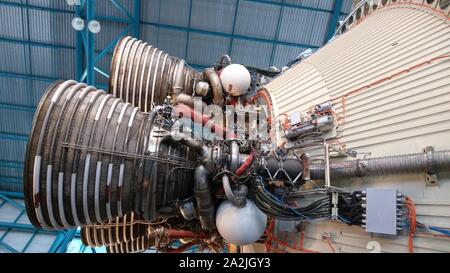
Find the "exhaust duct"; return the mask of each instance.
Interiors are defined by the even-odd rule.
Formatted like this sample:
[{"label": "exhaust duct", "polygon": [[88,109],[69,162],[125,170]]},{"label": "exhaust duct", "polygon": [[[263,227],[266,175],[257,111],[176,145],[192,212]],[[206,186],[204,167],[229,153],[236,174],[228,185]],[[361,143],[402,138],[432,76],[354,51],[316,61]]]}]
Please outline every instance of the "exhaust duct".
[{"label": "exhaust duct", "polygon": [[152,221],[157,219],[160,209],[192,195],[193,181],[197,155],[180,143],[162,140],[169,133],[156,113],[161,109],[156,107],[151,113],[144,113],[121,100],[85,84],[72,81],[54,83],[49,87],[39,105],[34,119],[32,133],[29,139],[24,172],[24,182],[26,206],[31,223],[38,228],[53,229],[62,229],[111,221],[133,212],[143,216],[145,220]]},{"label": "exhaust duct", "polygon": [[169,55],[161,50],[135,38],[129,37],[125,37],[120,40],[116,46],[113,56],[111,68],[111,76],[109,84],[109,92],[115,97],[120,98],[145,112],[152,110],[154,105],[161,105],[168,96],[172,96],[175,102],[179,94],[193,95],[196,84],[202,79],[202,74],[196,71],[187,65],[184,60]]}]

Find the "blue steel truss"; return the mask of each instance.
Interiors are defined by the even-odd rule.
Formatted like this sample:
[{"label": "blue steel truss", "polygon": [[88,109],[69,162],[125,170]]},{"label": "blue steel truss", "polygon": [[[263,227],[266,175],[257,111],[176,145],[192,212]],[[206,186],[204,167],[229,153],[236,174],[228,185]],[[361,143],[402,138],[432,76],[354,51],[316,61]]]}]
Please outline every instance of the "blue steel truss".
[{"label": "blue steel truss", "polygon": [[[66,253],[68,244],[72,241],[76,231],[72,230],[68,231],[51,231],[39,230],[30,224],[28,223],[18,222],[26,212],[25,211],[25,206],[17,201],[19,199],[23,199],[23,194],[19,193],[4,192],[0,192],[0,213],[2,208],[7,205],[11,206],[17,209],[17,213],[13,221],[5,222],[0,222],[0,230],[5,231],[0,237],[0,249],[12,253],[22,253],[27,252],[34,239],[40,234],[53,235],[53,239],[47,252],[52,253]],[[27,233],[32,234],[25,244],[21,245],[20,250],[17,246],[13,246],[5,241],[5,239],[8,235],[13,236],[15,232]]]},{"label": "blue steel truss", "polygon": [[118,0],[109,0],[110,4],[123,14],[125,19],[122,17],[98,16],[96,18],[96,0],[81,0],[80,5],[77,5],[75,15],[85,20],[87,25],[87,23],[93,20],[119,22],[128,24],[128,26],[123,30],[103,49],[98,54],[95,50],[95,35],[89,30],[87,26],[82,30],[77,33],[77,43],[76,47],[77,61],[76,77],[79,81],[83,81],[90,85],[96,85],[96,73],[98,73],[104,77],[109,78],[108,72],[100,70],[97,65],[101,59],[105,57],[109,53],[111,53],[119,40],[125,35],[129,33],[138,38],[140,35],[140,0],[133,0],[133,11],[127,10]]}]

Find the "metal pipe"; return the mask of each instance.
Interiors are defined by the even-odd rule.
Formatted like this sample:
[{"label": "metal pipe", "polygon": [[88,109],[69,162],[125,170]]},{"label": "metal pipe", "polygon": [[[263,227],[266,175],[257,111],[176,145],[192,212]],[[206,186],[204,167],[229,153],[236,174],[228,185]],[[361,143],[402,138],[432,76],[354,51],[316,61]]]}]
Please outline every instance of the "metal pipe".
[{"label": "metal pipe", "polygon": [[219,77],[213,68],[208,68],[204,70],[204,75],[208,80],[212,88],[213,96],[213,103],[220,106],[223,106],[224,98],[223,90],[221,82]]},{"label": "metal pipe", "polygon": [[242,188],[241,190],[240,188],[240,194],[236,195],[235,194],[231,188],[231,187],[228,176],[224,175],[222,178],[222,183],[225,194],[228,200],[234,205],[241,208],[245,206],[246,204],[245,192],[246,190]]},{"label": "metal pipe", "polygon": [[180,59],[176,67],[176,71],[174,77],[175,77],[172,92],[173,90],[173,94],[176,96],[181,93],[181,92],[183,89],[184,71],[185,65],[185,60],[181,59]]},{"label": "metal pipe", "polygon": [[203,229],[207,230],[211,230],[215,228],[215,208],[212,199],[212,190],[211,186],[209,182],[209,171],[203,166],[201,165],[196,168],[195,173],[195,177],[194,194],[197,202],[197,206],[199,218]]},{"label": "metal pipe", "polygon": [[236,175],[239,176],[240,176],[250,167],[253,162],[254,157],[253,152],[246,158],[246,159],[242,164],[236,171]]},{"label": "metal pipe", "polygon": [[[201,123],[202,126],[208,125],[211,132],[222,138],[224,138],[224,134],[227,133],[227,129],[220,125],[215,124],[214,122],[207,117],[206,117],[200,113],[197,112],[193,109],[186,105],[182,104],[179,104],[174,107],[174,114],[180,117],[189,116],[194,123],[202,122]],[[231,133],[231,138],[236,138],[235,134]]]},{"label": "metal pipe", "polygon": [[[180,93],[175,97],[176,103],[186,105],[192,108],[196,107],[195,106],[195,101],[194,97],[191,96],[183,93]],[[207,105],[207,104],[200,100],[202,108],[200,109],[206,109]]]},{"label": "metal pipe", "polygon": [[234,140],[230,142],[230,160],[229,167],[231,172],[234,174],[239,167],[240,161],[239,157],[240,157],[238,141]]},{"label": "metal pipe", "polygon": [[190,138],[186,138],[185,135],[181,134],[177,136],[181,137],[178,140],[174,139],[172,135],[168,135],[164,136],[161,140],[161,144],[165,141],[170,141],[174,143],[179,142],[184,145],[188,147],[198,154],[201,158],[205,157],[208,151],[208,148],[200,142],[194,139]]},{"label": "metal pipe", "polygon": [[[430,169],[435,169],[436,172],[450,170],[450,150],[442,151],[427,153],[420,153],[373,158],[362,160],[357,160],[347,161],[340,163],[336,163],[330,164],[330,174],[332,178],[345,178],[369,176],[378,176],[411,173],[422,172],[426,172]],[[324,165],[312,164],[311,167],[311,179],[324,179]]]},{"label": "metal pipe", "polygon": [[[450,150],[442,151],[429,151],[424,153],[408,154],[374,158],[353,160],[330,164],[330,175],[331,179],[341,178],[345,178],[392,175],[408,173],[427,172],[433,172],[450,171]],[[273,175],[279,170],[285,170],[278,172],[281,176],[286,172],[291,178],[303,173],[303,167],[300,161],[292,158],[281,160],[271,157],[262,160],[261,165],[258,171],[262,176],[269,177],[268,172]],[[310,175],[311,179],[324,180],[326,172],[326,164],[310,164]]]},{"label": "metal pipe", "polygon": [[324,170],[325,178],[324,176],[325,182],[325,187],[327,187],[327,188],[331,186],[330,163],[329,146],[329,145],[327,142],[324,146],[325,152],[325,172]]},{"label": "metal pipe", "polygon": [[82,227],[80,233],[80,238],[84,245],[92,247],[97,247],[108,246],[120,243],[135,241],[136,239],[149,234],[151,230],[149,225],[134,222],[138,219],[133,212],[119,219],[105,223],[92,226],[87,225]]}]

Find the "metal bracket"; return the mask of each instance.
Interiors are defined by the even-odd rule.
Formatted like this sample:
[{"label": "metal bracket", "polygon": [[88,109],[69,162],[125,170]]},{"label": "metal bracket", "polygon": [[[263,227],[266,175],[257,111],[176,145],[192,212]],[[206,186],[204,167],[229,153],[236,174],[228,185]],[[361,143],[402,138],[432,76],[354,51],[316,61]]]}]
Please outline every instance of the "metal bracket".
[{"label": "metal bracket", "polygon": [[303,168],[303,180],[305,181],[309,181],[310,179],[310,168],[309,155],[306,153],[302,153],[300,157],[302,162]]},{"label": "metal bracket", "polygon": [[433,155],[435,149],[431,146],[429,146],[424,149],[424,154],[425,152],[427,162],[426,164],[425,181],[427,186],[438,186],[439,182],[437,172],[435,167]]},{"label": "metal bracket", "polygon": [[337,220],[338,218],[338,201],[339,193],[335,191],[334,191],[330,194],[332,194],[332,210],[331,217],[333,220]]}]

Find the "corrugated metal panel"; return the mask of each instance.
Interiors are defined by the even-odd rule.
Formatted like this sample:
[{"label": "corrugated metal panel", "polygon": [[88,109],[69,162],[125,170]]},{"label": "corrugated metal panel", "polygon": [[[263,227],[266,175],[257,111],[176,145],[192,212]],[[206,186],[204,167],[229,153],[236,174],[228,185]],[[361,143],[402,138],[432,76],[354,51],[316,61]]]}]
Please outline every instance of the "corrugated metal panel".
[{"label": "corrugated metal panel", "polygon": [[147,22],[158,22],[160,13],[159,14],[160,8],[160,0],[147,0],[145,1],[141,1],[141,20]]},{"label": "corrugated metal panel", "polygon": [[26,62],[25,56],[28,56],[26,50],[26,46],[20,44],[0,41],[0,70],[3,72],[24,73],[25,74],[27,73]]},{"label": "corrugated metal panel", "polygon": [[33,75],[58,78],[63,79],[69,79],[74,77],[75,73],[75,68],[74,64],[76,63],[75,54],[75,50],[71,49],[52,48],[44,47],[31,47],[31,71]]},{"label": "corrugated metal panel", "polygon": [[275,60],[273,65],[278,66],[276,67],[281,67],[285,65],[290,61],[296,57],[301,53],[307,49],[307,48],[296,47],[280,45],[277,45],[276,48],[274,59]]},{"label": "corrugated metal panel", "polygon": [[[307,60],[287,71],[267,86],[275,103],[275,114],[303,111],[318,103],[333,99],[338,115],[345,116],[344,134],[340,142],[359,152],[370,152],[372,157],[421,152],[427,146],[434,146],[436,150],[450,149],[450,49],[450,20],[425,7],[404,3],[384,7],[370,14],[358,25],[321,49]],[[450,193],[450,178],[446,175],[441,174],[438,188],[425,186],[424,174],[357,179],[349,181],[332,181],[337,186],[355,190],[370,187],[395,188],[413,198],[417,204],[418,220],[428,224],[446,228],[450,228],[450,205],[448,197]],[[330,251],[329,247],[322,240],[322,233],[329,232],[337,235],[335,242],[342,252],[366,251],[367,242],[371,240],[379,241],[386,252],[407,252],[406,237],[400,237],[396,240],[381,238],[369,238],[361,228],[350,228],[340,224],[324,223],[308,225],[307,235],[310,247],[322,251]],[[443,251],[448,252],[450,247],[447,240],[425,237],[415,239],[416,252]],[[342,100],[344,96],[346,108],[344,115]]]},{"label": "corrugated metal panel", "polygon": [[268,67],[270,64],[270,58],[272,50],[272,44],[241,40],[239,39],[235,39],[233,45],[232,51],[233,53],[233,58],[235,58],[237,62],[247,65],[258,67]]},{"label": "corrugated metal panel", "polygon": [[216,63],[219,58],[223,53],[228,51],[230,39],[221,37],[215,37],[206,35],[196,34],[191,34],[190,37],[189,43],[188,60],[187,58],[188,63],[193,63],[206,66],[210,66]]},{"label": "corrugated metal panel", "polygon": [[341,7],[341,12],[346,13],[347,13],[347,14],[351,12],[353,3],[352,2],[354,1],[343,1],[342,8]]},{"label": "corrugated metal panel", "polygon": [[279,18],[281,10],[281,6],[269,5],[262,5],[257,3],[251,2],[246,2],[244,1],[240,3],[236,21],[236,26],[235,33],[238,34],[268,39],[276,39],[276,34],[278,23]]},{"label": "corrugated metal panel", "polygon": [[22,139],[15,140],[11,140],[5,139],[0,138],[0,144],[2,148],[2,153],[0,153],[0,160],[11,161],[16,161],[23,162],[26,149],[27,142],[22,140]]},{"label": "corrugated metal panel", "polygon": [[[121,34],[128,26],[128,24],[115,22],[108,22],[104,21],[102,22],[101,23],[101,32],[95,36],[95,48],[97,51],[101,51],[105,48]],[[129,31],[123,36],[132,35],[131,31]],[[76,33],[72,29],[71,33]],[[112,49],[111,52],[112,54]]]},{"label": "corrugated metal panel", "polygon": [[[302,45],[310,45],[315,48],[322,46],[328,33],[328,28],[330,24],[334,2],[329,0],[311,1],[294,0],[290,1],[239,1],[239,6],[236,14],[236,6],[237,0],[216,1],[210,0],[192,0],[191,20],[189,25],[189,1],[183,1],[181,4],[175,0],[169,1],[152,0],[144,2],[141,14],[142,21],[156,24],[156,26],[142,26],[143,39],[153,44],[160,39],[153,28],[175,30],[180,27],[180,31],[190,32],[190,43],[199,44],[206,41],[203,37],[208,36],[217,37],[208,39],[212,43],[207,48],[213,48],[217,40],[225,40],[218,37],[228,37],[232,39],[233,35],[241,35],[249,38],[244,43],[248,46],[258,45],[257,48],[269,48],[273,43],[284,42],[297,44],[303,50]],[[226,53],[230,54],[234,62],[247,63],[254,55],[244,56],[242,52],[248,52],[252,49],[247,49],[234,52],[234,45],[232,51],[224,50],[221,54]],[[292,50],[285,46],[277,46],[277,56],[287,56],[290,52],[299,50]],[[194,55],[186,57],[193,65],[203,65],[211,58],[207,53],[204,59],[193,64],[191,60],[198,60]],[[273,57],[274,62],[282,66],[299,55],[295,54],[289,57],[283,58],[283,62]],[[347,12],[351,5],[351,0],[344,0],[342,10]],[[254,38],[265,39],[265,45],[259,46]],[[251,62],[269,65],[271,61],[251,61]],[[277,32],[278,20],[282,9],[280,30]],[[157,46],[169,52],[162,44]],[[185,58],[184,54],[179,53],[178,57]],[[193,40],[201,37],[202,40],[197,41]],[[180,49],[173,52],[185,52]],[[267,57],[271,59],[271,51]],[[281,52],[285,48],[288,52]],[[177,39],[176,43],[181,44]]]},{"label": "corrugated metal panel", "polygon": [[5,38],[18,39],[23,39],[24,37],[22,22],[22,12],[19,8],[15,7],[7,6],[0,6],[0,24],[4,27],[0,28],[0,33],[1,37]]},{"label": "corrugated metal panel", "polygon": [[141,24],[141,35],[146,42],[152,44],[152,45],[156,45],[157,44],[158,34],[158,28],[154,26],[149,25]]},{"label": "corrugated metal panel", "polygon": [[0,92],[3,96],[0,96],[0,103],[6,104],[21,105],[32,105],[30,98],[33,96],[30,96],[28,88],[28,81],[23,79],[4,77],[0,76]]},{"label": "corrugated metal panel", "polygon": [[75,47],[75,32],[71,25],[72,18],[75,17],[71,14],[65,13],[60,13],[38,10],[28,9],[24,15],[26,16],[25,22],[27,23],[27,27],[25,27],[25,31],[29,26],[29,38],[31,41],[49,44],[63,45]]},{"label": "corrugated metal panel", "polygon": [[328,33],[328,29],[330,22],[332,18],[332,14],[330,13],[320,12],[316,12],[314,19],[313,28],[308,41],[308,44],[313,45],[320,47],[321,46],[326,42],[326,38]]},{"label": "corrugated metal panel", "polygon": [[[193,0],[192,4],[191,27],[199,29],[217,32],[228,33],[232,33],[234,16],[235,11],[236,7],[236,0],[215,1],[211,0]],[[241,9],[242,5],[238,8]]]},{"label": "corrugated metal panel", "polygon": [[[96,0],[95,3],[95,7],[96,15],[109,16],[120,18],[127,18],[125,14],[114,5],[112,4],[110,0]],[[114,0],[119,4],[126,10],[131,13],[133,13],[132,12],[134,8],[134,1],[124,0]],[[141,1],[144,2],[148,2],[146,1]]]},{"label": "corrugated metal panel", "polygon": [[27,111],[18,111],[14,109],[0,108],[0,124],[3,124],[1,129],[2,133],[14,134],[23,135],[28,135],[28,133],[31,129],[31,124],[33,119],[34,113]]},{"label": "corrugated metal panel", "polygon": [[314,28],[326,28],[326,26],[314,26],[314,22],[316,14],[316,12],[311,12],[311,11],[293,8],[285,8],[281,25],[280,33],[279,39],[283,41],[304,44],[308,44],[310,40],[313,33]]},{"label": "corrugated metal panel", "polygon": [[183,58],[185,57],[185,53],[187,38],[187,33],[182,31],[176,31],[172,30],[160,29],[159,32],[157,46],[163,50],[167,53],[174,56],[180,56]]},{"label": "corrugated metal panel", "polygon": [[168,0],[160,1],[160,23],[171,25],[184,27],[188,26],[189,16],[189,5],[190,7],[189,1]]},{"label": "corrugated metal panel", "polygon": [[[68,5],[66,1],[43,0],[27,0],[28,4],[31,5],[43,7],[47,7],[64,10],[68,11],[72,11],[75,9],[74,6],[72,6]],[[10,1],[9,2],[23,3],[23,1],[21,0]],[[105,0],[101,0],[103,1]]]}]

